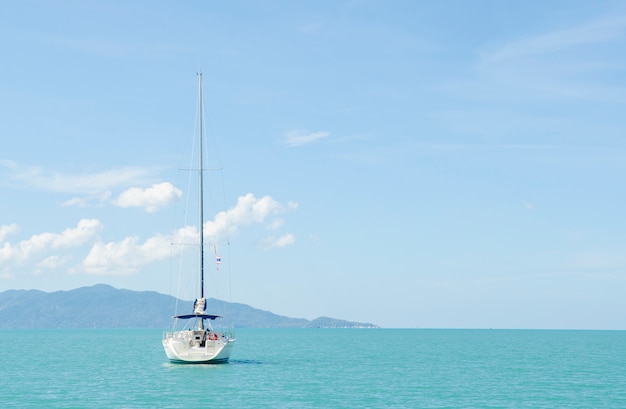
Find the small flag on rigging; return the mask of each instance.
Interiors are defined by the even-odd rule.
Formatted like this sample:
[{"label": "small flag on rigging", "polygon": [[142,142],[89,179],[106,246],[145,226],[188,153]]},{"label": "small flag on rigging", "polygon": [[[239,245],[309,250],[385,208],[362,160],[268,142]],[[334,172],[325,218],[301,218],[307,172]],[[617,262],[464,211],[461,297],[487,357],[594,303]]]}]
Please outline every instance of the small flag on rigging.
[{"label": "small flag on rigging", "polygon": [[219,265],[221,264],[221,258],[220,256],[216,256],[216,264]]}]

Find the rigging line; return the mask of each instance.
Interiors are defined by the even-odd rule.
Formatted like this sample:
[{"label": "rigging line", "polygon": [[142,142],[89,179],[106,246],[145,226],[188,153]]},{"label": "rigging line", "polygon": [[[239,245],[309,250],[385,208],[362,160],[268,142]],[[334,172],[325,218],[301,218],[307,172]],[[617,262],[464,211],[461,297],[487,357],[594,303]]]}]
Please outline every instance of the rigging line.
[{"label": "rigging line", "polygon": [[[224,273],[224,269],[222,269],[215,267],[209,269],[209,273],[208,278],[211,285],[212,295],[214,296],[216,303],[216,312],[224,317],[228,317],[226,306],[224,290],[225,282],[228,278]],[[219,254],[217,250],[217,244],[213,241],[213,253],[216,258],[216,264]],[[229,264],[227,259],[224,264],[220,262],[220,268],[225,264]]]},{"label": "rigging line", "polygon": [[222,164],[219,146],[217,142],[217,133],[214,128],[210,117],[209,115],[207,119],[207,116],[204,111],[202,113],[203,115],[205,131],[207,127],[209,131],[205,133],[205,137],[211,141],[212,143],[211,147],[213,151],[211,151],[216,159],[217,164],[221,169]]},{"label": "rigging line", "polygon": [[[222,202],[223,206],[217,204],[216,198],[214,194],[215,189],[208,189],[208,195],[213,207],[216,211],[220,208],[225,207],[226,202],[225,187],[220,151],[212,121],[207,115],[203,105],[199,112],[202,122],[200,122],[202,127],[201,131],[204,139],[207,143],[201,145],[207,161],[214,157],[217,164],[216,168],[206,166],[205,170],[219,171],[221,181],[220,185],[222,192]],[[212,287],[215,292],[220,294],[220,299],[225,299],[220,291],[222,286],[218,285],[215,279],[219,277],[208,275],[212,279]],[[225,232],[227,243],[230,235],[230,227],[227,220]],[[218,236],[214,236],[211,240],[215,243],[221,242]],[[229,292],[232,291],[229,282]],[[209,142],[211,142],[211,149],[209,149]],[[221,278],[222,274],[218,276]],[[206,128],[209,128],[208,132]]]},{"label": "rigging line", "polygon": [[228,266],[228,274],[227,272],[228,278],[228,287],[229,297],[228,301],[232,304],[232,277],[231,264],[230,259],[231,261],[231,256],[230,251],[231,253],[230,241],[227,241],[227,256],[229,259]]},{"label": "rigging line", "polygon": [[[181,203],[177,201],[175,206],[175,210],[172,215],[172,241],[170,245],[170,294],[174,295],[175,300],[174,313],[178,316],[179,307],[179,303],[181,295],[181,287],[182,255],[182,251],[175,250],[175,246],[176,232],[183,226],[187,226],[187,217],[189,205],[189,196],[186,201]],[[176,185],[180,186],[183,180],[181,171],[183,167],[182,165],[186,160],[186,154],[181,152],[179,156],[179,165],[176,174]],[[187,185],[186,192],[190,191],[191,178],[187,174]],[[192,130],[192,151],[193,153],[195,143]],[[178,268],[175,267],[175,256],[178,255]],[[173,325],[175,328],[177,320],[173,320]],[[182,218],[180,218],[179,210],[182,210]],[[175,293],[173,290],[175,282]],[[195,128],[195,120],[194,122],[194,130]]]},{"label": "rigging line", "polygon": [[[212,122],[209,116],[209,119],[205,120],[205,127],[209,127],[210,131],[204,134],[212,143],[213,152],[218,166],[219,167],[210,169],[220,172],[219,173],[220,184],[222,196],[222,202],[225,213],[228,211],[226,203],[227,201],[226,187],[223,167],[218,143],[217,142],[217,132],[214,131]],[[230,253],[230,246],[231,226],[229,221],[229,217],[226,217],[226,224],[224,230],[224,239],[228,247],[227,251],[228,259],[227,273],[228,277],[228,301],[232,301],[232,271]],[[212,191],[209,191],[210,195],[216,209],[218,208],[217,201],[214,197]],[[220,242],[223,240],[217,240],[216,236],[216,242]],[[204,116],[204,111],[202,113]]]},{"label": "rigging line", "polygon": [[179,307],[180,292],[181,282],[181,274],[183,262],[183,252],[181,252],[178,259],[179,260],[178,265],[177,289],[175,315],[178,315]]},{"label": "rigging line", "polygon": [[[196,106],[193,124],[190,135],[191,141],[191,152],[187,158],[187,154],[181,154],[180,159],[181,165],[186,157],[189,162],[189,166],[185,168],[180,165],[177,173],[179,182],[182,178],[181,171],[186,171],[187,176],[186,199],[182,208],[182,226],[188,226],[191,206],[191,195],[188,193],[192,191],[191,187],[194,177],[194,173],[189,170],[196,170],[194,164],[194,158],[196,157],[197,143],[196,137],[198,130],[198,119],[200,108],[196,100]],[[178,314],[179,304],[183,289],[183,286],[189,290],[189,279],[183,285],[182,274],[186,255],[184,250],[174,251],[174,245],[181,245],[181,243],[171,243],[170,247],[171,251],[172,259],[170,275],[170,283],[173,274],[177,272],[176,288],[176,302],[175,308],[176,314]],[[180,228],[180,222],[177,216],[178,212],[174,212],[174,231]],[[178,254],[178,271],[174,272],[173,256]]]},{"label": "rigging line", "polygon": [[[173,283],[174,261],[173,247],[171,244],[170,246],[169,269],[170,273],[169,286],[169,294],[173,294]],[[176,295],[175,299],[174,304],[174,310],[175,314],[173,315],[178,315],[178,298]],[[177,292],[174,294],[177,294],[178,290],[178,284],[177,286]]]},{"label": "rigging line", "polygon": [[[185,206],[183,210],[183,226],[188,226],[189,222],[188,217],[189,219],[191,204],[191,195],[188,193],[191,192],[191,186],[193,182],[193,172],[187,172],[187,180],[186,197]],[[179,253],[178,274],[177,297],[177,308],[178,306],[178,300],[181,295],[182,274],[184,261],[185,251],[181,250]],[[191,163],[189,164],[193,165],[193,160],[195,149],[195,138],[192,137],[192,151],[189,159]],[[196,126],[194,126],[193,134],[195,134]],[[175,312],[178,314],[178,307]]]},{"label": "rigging line", "polygon": [[[183,264],[184,250],[175,251],[175,246],[181,245],[173,240],[170,244],[170,255],[171,259],[170,266],[170,283],[172,283],[172,276],[176,273],[175,311],[175,315],[178,315],[180,304],[181,293]],[[189,195],[187,195],[184,207],[180,207],[182,210],[182,227],[187,225],[190,203]],[[173,229],[174,235],[173,239],[175,239],[177,229],[180,229],[177,215],[180,213],[174,211],[174,227]],[[187,176],[187,185],[186,192],[190,192],[191,181],[192,177],[189,173]],[[174,259],[174,255],[178,255],[178,265],[175,269]],[[179,168],[178,176],[178,180],[182,180],[180,170]],[[175,320],[172,325],[176,326],[177,320]],[[192,142],[192,151],[194,150]],[[181,162],[183,155],[181,155]]]},{"label": "rigging line", "polygon": [[[215,166],[213,167],[206,167],[205,170],[210,171],[216,171],[220,172],[222,192],[224,191],[224,181],[221,156],[219,146],[217,142],[217,133],[214,128],[211,118],[206,112],[206,110],[202,110],[201,114],[203,119],[204,128],[204,138],[207,143],[204,146],[204,150],[206,154],[207,162],[210,158],[214,158]],[[222,194],[223,198],[222,205],[218,205],[218,201],[214,194],[217,189],[209,189],[207,193],[214,209],[219,209],[226,203],[224,194]]]}]

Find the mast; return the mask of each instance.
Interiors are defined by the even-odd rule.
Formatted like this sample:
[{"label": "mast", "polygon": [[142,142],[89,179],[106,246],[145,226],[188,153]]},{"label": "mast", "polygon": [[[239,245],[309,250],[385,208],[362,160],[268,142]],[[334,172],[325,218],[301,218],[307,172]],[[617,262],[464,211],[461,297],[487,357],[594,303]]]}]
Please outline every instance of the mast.
[{"label": "mast", "polygon": [[203,110],[202,87],[202,73],[198,72],[199,82],[199,156],[199,229],[200,239],[199,243],[200,265],[200,298],[204,298],[204,245],[203,222]]},{"label": "mast", "polygon": [[[204,308],[206,308],[204,297],[204,251],[203,200],[203,110],[202,87],[202,73],[198,71],[199,101],[199,154],[199,164],[198,168],[199,176],[199,237],[200,277],[200,294],[199,301],[203,304],[201,314],[204,313]],[[204,318],[198,318],[198,330],[204,330]],[[194,313],[198,313],[194,304]]]}]

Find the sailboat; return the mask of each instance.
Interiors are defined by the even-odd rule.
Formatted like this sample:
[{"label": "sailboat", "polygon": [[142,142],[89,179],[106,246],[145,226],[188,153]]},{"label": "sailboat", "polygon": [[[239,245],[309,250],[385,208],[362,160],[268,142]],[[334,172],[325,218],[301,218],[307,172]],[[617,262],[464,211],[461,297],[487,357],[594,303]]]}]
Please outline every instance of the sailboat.
[{"label": "sailboat", "polygon": [[[228,362],[235,340],[234,334],[230,331],[214,329],[210,322],[223,317],[213,314],[206,313],[206,300],[204,292],[204,252],[205,248],[204,237],[203,194],[204,196],[203,177],[203,130],[202,115],[203,111],[202,92],[202,74],[198,72],[199,136],[198,148],[199,152],[198,164],[199,184],[199,242],[198,246],[199,256],[199,293],[193,305],[193,311],[189,314],[177,315],[173,317],[174,323],[172,329],[164,333],[162,341],[166,356],[171,362],[180,363],[198,363],[215,364]],[[186,322],[182,329],[177,330],[178,319]]]}]

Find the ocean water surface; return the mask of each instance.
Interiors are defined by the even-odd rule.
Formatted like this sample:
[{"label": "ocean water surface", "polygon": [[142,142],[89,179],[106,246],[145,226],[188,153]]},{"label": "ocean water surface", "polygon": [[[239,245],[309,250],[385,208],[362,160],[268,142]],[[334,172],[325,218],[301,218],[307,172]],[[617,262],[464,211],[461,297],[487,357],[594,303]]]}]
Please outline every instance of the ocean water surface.
[{"label": "ocean water surface", "polygon": [[385,329],[241,329],[236,332],[238,340],[228,365],[178,365],[168,363],[161,346],[161,330],[0,330],[0,407],[5,408],[219,408],[223,407],[244,408],[572,408],[626,408],[626,331],[469,330]]}]

